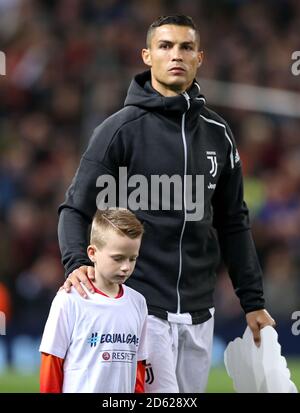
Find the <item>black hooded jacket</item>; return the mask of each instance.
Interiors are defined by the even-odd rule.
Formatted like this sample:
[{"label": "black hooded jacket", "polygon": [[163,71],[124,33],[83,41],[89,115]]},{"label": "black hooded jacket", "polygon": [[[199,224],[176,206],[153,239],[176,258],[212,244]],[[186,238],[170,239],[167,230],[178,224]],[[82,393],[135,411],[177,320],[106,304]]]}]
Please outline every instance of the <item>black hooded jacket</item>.
[{"label": "black hooded jacket", "polygon": [[[96,210],[96,203],[103,189],[97,180],[101,176],[113,176],[117,183],[127,173],[128,185],[128,208],[133,210],[144,224],[145,232],[135,271],[126,283],[145,296],[150,313],[167,320],[167,313],[191,313],[193,323],[201,323],[210,317],[209,308],[213,306],[213,296],[220,249],[242,307],[246,313],[264,308],[262,276],[249,227],[248,211],[243,199],[242,173],[238,154],[230,128],[222,118],[206,107],[199,85],[195,82],[189,91],[174,97],[163,97],[151,87],[149,70],[135,77],[130,86],[124,108],[107,119],[96,128],[70,187],[67,192],[65,202],[60,206],[59,239],[63,262],[67,274],[82,265],[91,265],[86,253],[88,241],[88,227]],[[159,178],[165,181],[159,196],[154,192]],[[136,196],[140,183],[149,189]],[[133,201],[139,205],[140,209],[132,208]],[[116,190],[116,204],[121,200]],[[169,179],[173,179],[173,185],[167,185]]]}]

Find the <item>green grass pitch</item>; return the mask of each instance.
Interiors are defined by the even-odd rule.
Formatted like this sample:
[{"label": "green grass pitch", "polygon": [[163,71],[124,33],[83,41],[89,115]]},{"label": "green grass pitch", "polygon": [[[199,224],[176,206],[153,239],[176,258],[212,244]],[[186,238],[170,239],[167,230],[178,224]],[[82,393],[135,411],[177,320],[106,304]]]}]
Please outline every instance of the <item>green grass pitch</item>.
[{"label": "green grass pitch", "polygon": [[[21,375],[11,371],[7,371],[4,373],[0,373],[0,393],[34,393],[39,391],[39,381],[38,374],[28,375]],[[230,393],[234,392],[231,380],[223,367],[216,367],[211,369],[207,390],[208,393]],[[296,385],[299,391],[300,389],[300,360],[288,360],[288,366],[291,372],[291,378]]]}]

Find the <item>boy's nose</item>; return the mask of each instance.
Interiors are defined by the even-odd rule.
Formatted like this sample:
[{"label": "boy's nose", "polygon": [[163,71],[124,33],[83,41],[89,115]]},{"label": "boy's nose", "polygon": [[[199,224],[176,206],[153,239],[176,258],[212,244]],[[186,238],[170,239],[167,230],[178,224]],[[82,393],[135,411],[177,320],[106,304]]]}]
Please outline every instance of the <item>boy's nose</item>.
[{"label": "boy's nose", "polygon": [[129,270],[129,264],[128,263],[124,263],[123,265],[122,263],[121,270],[121,271],[126,272],[130,271]]}]

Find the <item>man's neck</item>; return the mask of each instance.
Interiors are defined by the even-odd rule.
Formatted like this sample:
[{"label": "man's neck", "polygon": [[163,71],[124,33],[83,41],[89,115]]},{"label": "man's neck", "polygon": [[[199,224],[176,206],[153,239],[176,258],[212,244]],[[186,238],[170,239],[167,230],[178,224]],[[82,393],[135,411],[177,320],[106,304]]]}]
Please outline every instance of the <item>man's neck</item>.
[{"label": "man's neck", "polygon": [[[175,87],[170,87],[162,84],[156,80],[152,77],[151,82],[151,84],[154,90],[155,90],[163,96],[166,97],[170,97],[177,96],[186,91],[188,89],[183,89],[179,87],[173,86]],[[189,88],[191,85],[188,86],[188,87]]]},{"label": "man's neck", "polygon": [[170,86],[167,86],[162,83],[158,82],[152,75],[151,80],[151,87],[163,96],[168,97],[177,96],[189,90],[193,83],[193,82],[186,88],[182,89],[179,85],[177,88],[175,84],[174,87]]}]

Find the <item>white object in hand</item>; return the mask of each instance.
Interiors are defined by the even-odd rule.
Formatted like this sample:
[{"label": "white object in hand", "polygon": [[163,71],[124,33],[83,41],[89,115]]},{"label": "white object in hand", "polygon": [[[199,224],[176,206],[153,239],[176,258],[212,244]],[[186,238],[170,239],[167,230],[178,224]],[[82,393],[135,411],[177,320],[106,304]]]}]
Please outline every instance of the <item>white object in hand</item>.
[{"label": "white object in hand", "polygon": [[281,347],[278,341],[278,335],[275,329],[271,326],[267,326],[260,331],[261,335],[261,342],[260,347],[256,346],[253,339],[253,335],[249,327],[247,327],[242,338],[238,337],[233,341],[229,343],[224,353],[224,359],[225,365],[228,375],[232,378],[235,390],[239,393],[298,393],[296,386],[290,379],[290,372],[287,366],[286,360],[281,354]]}]

